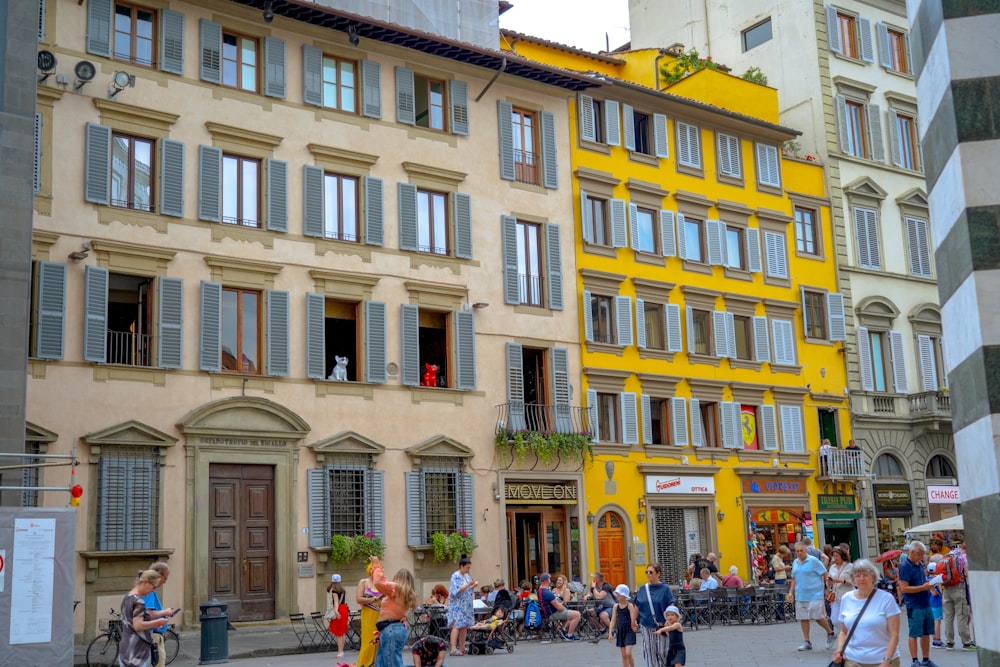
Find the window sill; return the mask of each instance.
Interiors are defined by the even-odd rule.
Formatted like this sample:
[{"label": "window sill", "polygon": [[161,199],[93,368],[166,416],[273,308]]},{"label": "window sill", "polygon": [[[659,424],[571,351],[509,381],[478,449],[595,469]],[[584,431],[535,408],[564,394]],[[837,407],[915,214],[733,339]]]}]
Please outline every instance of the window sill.
[{"label": "window sill", "polygon": [[630,450],[633,446],[620,443],[608,442],[595,442],[593,444],[593,453],[595,456],[600,455],[620,455]]},{"label": "window sill", "polygon": [[46,379],[47,364],[58,361],[53,359],[31,358],[28,361],[28,373],[32,379]]},{"label": "window sill", "polygon": [[771,373],[789,373],[797,375],[801,375],[802,366],[798,365],[782,365],[771,363]]},{"label": "window sill", "polygon": [[727,448],[707,446],[701,447],[694,447],[694,451],[696,460],[704,460],[708,459],[714,462],[716,460],[723,458],[727,458],[737,450],[731,448]]},{"label": "window sill", "polygon": [[629,157],[630,161],[654,167],[658,167],[660,163],[660,159],[654,155],[652,155],[630,150],[629,153]]},{"label": "window sill", "polygon": [[[769,463],[772,458],[778,457],[780,453],[777,449],[771,450],[757,449],[759,450],[751,450],[741,449],[737,451],[739,462],[750,462]],[[763,443],[759,443],[759,446],[763,447]]]},{"label": "window sill", "polygon": [[260,376],[226,372],[210,372],[212,390],[235,389],[248,389],[256,391],[262,391],[269,394],[274,394],[275,382],[272,378],[265,378]]},{"label": "window sill", "polygon": [[761,183],[757,182],[757,191],[761,193],[770,194],[778,196],[783,196],[784,193],[782,187],[766,184]]},{"label": "window sill", "polygon": [[434,402],[451,403],[458,406],[463,405],[465,395],[469,392],[465,390],[461,390],[449,388],[439,388],[415,386],[417,387],[408,387],[411,395],[411,402],[417,404],[425,402]]},{"label": "window sill", "polygon": [[825,261],[825,256],[821,254],[814,253],[810,253],[796,250],[795,255],[797,258],[809,260],[821,261]]},{"label": "window sill", "polygon": [[269,249],[273,249],[274,243],[274,239],[276,232],[272,232],[260,227],[250,227],[233,224],[223,223],[209,223],[211,226],[211,236],[213,242],[220,242],[226,239],[250,243],[256,242]]},{"label": "window sill", "polygon": [[99,223],[108,225],[114,222],[118,222],[139,227],[150,227],[160,233],[167,233],[168,218],[155,213],[139,211],[132,209],[102,205],[97,205]]},{"label": "window sill", "polygon": [[791,287],[791,280],[788,278],[783,278],[772,276],[768,276],[765,272],[764,277],[764,283],[768,285],[773,285],[785,287]]},{"label": "window sill", "polygon": [[763,363],[755,361],[740,359],[729,359],[730,367],[733,368],[744,369],[756,371],[760,371]]},{"label": "window sill", "polygon": [[883,70],[890,74],[910,81],[914,81],[914,75],[910,72],[905,72],[897,70],[890,68],[883,67]]},{"label": "window sill", "polygon": [[679,161],[676,165],[676,169],[677,173],[704,179],[704,171],[703,167],[687,165],[681,164]]},{"label": "window sill", "polygon": [[583,246],[583,250],[588,253],[608,257],[617,257],[617,249],[611,246],[596,244],[590,242],[584,241]]},{"label": "window sill", "polygon": [[666,265],[665,257],[650,252],[642,251],[634,251],[634,258],[636,262],[662,267]]},{"label": "window sill", "polygon": [[719,367],[721,359],[713,356],[703,354],[689,353],[688,356],[689,363],[695,364],[710,365],[710,366]]},{"label": "window sill", "polygon": [[833,342],[825,338],[819,338],[806,336],[803,341],[806,343],[818,345],[833,346],[834,344]]},{"label": "window sill", "polygon": [[700,262],[684,259],[682,262],[682,268],[687,271],[695,272],[710,275],[712,274],[712,268],[710,265]]},{"label": "window sill", "polygon": [[579,141],[579,148],[601,154],[609,157],[611,153],[611,147],[604,143],[588,141],[581,138]]},{"label": "window sill", "polygon": [[438,255],[427,253],[408,251],[410,258],[410,267],[413,269],[418,269],[424,266],[432,268],[438,268],[447,269],[456,275],[461,275],[463,265],[476,266],[480,264],[476,261],[457,258],[446,255]]},{"label": "window sill", "polygon": [[593,341],[586,341],[585,344],[588,352],[603,353],[614,354],[619,357],[623,356],[623,346],[607,343],[601,343]]},{"label": "window sill", "polygon": [[334,396],[355,396],[370,400],[373,398],[374,389],[375,385],[366,382],[350,381],[315,380],[315,393],[316,397]]},{"label": "window sill", "polygon": [[[85,583],[90,584],[97,582],[101,573],[102,562],[112,563],[126,563],[124,567],[131,567],[133,572],[135,568],[143,568],[150,562],[167,560],[176,550],[172,548],[160,548],[155,549],[116,551],[83,550],[76,552],[86,560]],[[117,576],[117,572],[104,574],[105,577]],[[131,566],[127,565],[129,561],[133,562]],[[115,566],[115,570],[121,569]]]},{"label": "window sill", "polygon": [[673,362],[675,353],[661,349],[651,348],[639,348],[639,355],[641,359],[655,359]]},{"label": "window sill", "polygon": [[747,270],[739,268],[724,267],[724,273],[725,277],[743,281],[752,282],[753,278],[753,273]]},{"label": "window sill", "polygon": [[38,214],[46,217],[50,217],[52,213],[52,209],[53,195],[44,195],[36,193],[34,196],[33,208]]},{"label": "window sill", "polygon": [[553,316],[553,311],[543,306],[531,306],[522,304],[514,306],[514,312],[518,314],[551,317]]},{"label": "window sill", "polygon": [[513,188],[525,191],[540,194],[545,194],[548,190],[540,184],[534,184],[515,181],[511,181],[511,187]]},{"label": "window sill", "polygon": [[334,239],[315,237],[305,237],[313,242],[316,256],[322,256],[328,253],[332,253],[347,256],[352,255],[360,257],[364,263],[371,263],[371,246],[364,245],[359,242],[351,242]]},{"label": "window sill", "polygon": [[744,186],[744,182],[742,176],[735,176],[719,173],[717,176],[717,181],[721,184],[725,184],[743,188]]},{"label": "window sill", "polygon": [[140,367],[109,364],[96,364],[93,369],[93,380],[97,382],[120,381],[142,382],[152,384],[156,386],[165,386],[166,370],[155,367]]}]

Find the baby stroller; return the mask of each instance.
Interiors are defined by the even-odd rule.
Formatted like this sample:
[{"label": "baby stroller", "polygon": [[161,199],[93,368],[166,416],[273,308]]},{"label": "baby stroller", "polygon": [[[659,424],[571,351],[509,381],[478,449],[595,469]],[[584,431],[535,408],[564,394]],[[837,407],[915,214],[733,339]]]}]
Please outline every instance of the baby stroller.
[{"label": "baby stroller", "polygon": [[[504,650],[508,653],[513,653],[516,643],[516,621],[506,617],[506,608],[504,607],[504,619],[498,619],[493,623],[485,623],[470,627],[467,633],[469,642],[467,650],[468,655],[487,655],[499,650]],[[494,609],[494,617],[497,611],[498,607]]]}]

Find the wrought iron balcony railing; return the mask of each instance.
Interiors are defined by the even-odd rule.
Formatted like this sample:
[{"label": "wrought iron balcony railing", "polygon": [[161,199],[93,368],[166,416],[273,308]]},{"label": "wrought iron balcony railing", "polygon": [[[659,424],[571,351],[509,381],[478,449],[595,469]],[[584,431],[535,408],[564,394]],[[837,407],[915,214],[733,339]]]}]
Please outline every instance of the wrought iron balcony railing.
[{"label": "wrought iron balcony railing", "polygon": [[578,434],[590,432],[586,408],[577,406],[532,404],[520,402],[510,402],[496,406],[499,412],[495,433],[512,433],[523,430],[545,433],[574,433]]}]

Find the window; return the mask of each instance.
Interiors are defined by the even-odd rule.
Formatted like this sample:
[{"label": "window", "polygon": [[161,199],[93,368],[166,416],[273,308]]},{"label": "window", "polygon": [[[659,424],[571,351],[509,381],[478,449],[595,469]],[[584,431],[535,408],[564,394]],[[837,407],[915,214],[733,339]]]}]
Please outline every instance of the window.
[{"label": "window", "polygon": [[711,313],[707,311],[694,309],[688,307],[689,325],[688,331],[689,337],[689,342],[688,349],[689,353],[704,355],[713,355],[712,338],[713,334]]},{"label": "window", "polygon": [[626,104],[622,106],[622,126],[624,133],[624,147],[633,153],[654,157],[663,158],[669,157],[669,153],[666,115],[662,114],[651,114],[635,110],[631,105]]},{"label": "window", "polygon": [[749,361],[752,357],[752,343],[753,339],[752,328],[752,318],[747,316],[734,315],[733,322],[735,341],[735,358]]},{"label": "window", "polygon": [[424,456],[421,470],[405,473],[407,528],[407,542],[411,547],[430,544],[432,535],[437,532],[447,533],[462,529],[474,538],[473,474],[464,472],[464,460],[457,458],[436,456],[431,458]]},{"label": "window", "polygon": [[742,179],[742,173],[740,143],[739,137],[722,133],[717,133],[718,167],[720,176],[728,177],[736,179]]},{"label": "window", "polygon": [[804,321],[806,330],[805,334],[807,338],[822,339],[827,339],[826,302],[826,295],[822,293],[814,292],[803,290]]},{"label": "window", "polygon": [[856,17],[850,15],[839,13],[837,15],[837,31],[840,38],[841,54],[855,59],[859,58],[859,51],[857,37]]},{"label": "window", "polygon": [[644,339],[645,345],[640,340],[640,347],[644,347],[649,349],[666,350],[664,306],[661,304],[637,299],[637,308],[641,301],[642,310]]},{"label": "window", "polygon": [[765,275],[769,278],[788,279],[789,275],[788,266],[788,259],[786,245],[786,238],[784,233],[769,231],[764,231],[765,271]]},{"label": "window", "polygon": [[[21,459],[21,463],[26,466],[36,466],[42,463],[42,459],[32,456],[41,453],[40,442],[26,441],[24,448],[25,457]],[[28,487],[40,487],[41,476],[39,467],[24,467],[21,474],[21,486]],[[40,491],[35,488],[26,488],[21,491],[21,507],[39,507]]]},{"label": "window", "polygon": [[906,479],[899,461],[896,457],[890,454],[882,454],[876,459],[873,471],[877,479],[891,478],[902,479]]},{"label": "window", "polygon": [[536,116],[534,112],[524,110],[514,107],[511,115],[513,138],[515,180],[522,183],[533,184],[538,184],[538,156],[535,150],[535,138]]},{"label": "window", "polygon": [[96,550],[103,551],[151,550],[159,547],[160,487],[160,451],[159,447],[112,445],[102,444],[98,466],[97,523]]},{"label": "window", "polygon": [[893,164],[902,168],[916,171],[920,169],[918,136],[915,117],[890,108],[889,113]]},{"label": "window", "polygon": [[934,455],[927,464],[926,472],[926,476],[930,478],[953,478],[957,477],[955,470],[950,461],[941,455]]},{"label": "window", "polygon": [[648,416],[648,432],[646,433],[645,444],[658,445],[671,445],[669,430],[670,426],[669,413],[670,405],[668,399],[655,398],[644,395],[643,413]]},{"label": "window", "polygon": [[796,248],[799,253],[818,256],[820,248],[819,244],[818,231],[816,224],[816,213],[814,210],[796,206],[794,212],[796,243]]},{"label": "window", "polygon": [[613,393],[596,389],[586,389],[587,415],[590,429],[595,434],[595,441],[631,445],[639,443],[639,429],[637,395],[633,392]]},{"label": "window", "polygon": [[517,257],[518,267],[519,301],[522,305],[537,306],[542,306],[542,282],[540,250],[541,244],[541,230],[540,225],[517,221]]},{"label": "window", "polygon": [[256,93],[258,89],[258,41],[254,38],[228,32],[223,32],[222,43],[222,72],[221,83],[226,86]]},{"label": "window", "polygon": [[384,472],[374,469],[371,455],[360,453],[331,455],[327,452],[324,458],[327,465],[308,471],[308,483],[310,547],[329,548],[332,535],[343,535],[349,537],[371,533],[384,540]]},{"label": "window", "polygon": [[798,405],[781,405],[779,409],[783,451],[791,453],[802,453],[806,451],[803,424],[802,406]]},{"label": "window", "polygon": [[507,363],[507,413],[505,421],[507,433],[525,429],[533,431],[565,433],[586,428],[570,408],[569,360],[567,348],[534,348],[515,343],[506,343],[505,348]]},{"label": "window", "polygon": [[444,81],[430,78],[415,74],[413,78],[414,82],[415,124],[419,127],[442,131],[446,130],[445,97],[446,85]]},{"label": "window", "polygon": [[651,118],[649,114],[633,111],[633,129],[635,145],[634,151],[636,152],[648,155],[653,155],[651,136]]},{"label": "window", "polygon": [[401,317],[403,350],[402,363],[403,385],[416,386],[473,390],[476,384],[475,361],[475,336],[473,316],[471,312],[461,311],[450,312],[425,308],[403,303]]},{"label": "window", "polygon": [[855,237],[858,266],[865,269],[881,270],[879,235],[877,216],[877,210],[861,207],[854,207]]},{"label": "window", "polygon": [[756,162],[758,183],[763,186],[777,188],[781,188],[781,178],[779,152],[777,146],[760,143],[755,143],[756,157]]},{"label": "window", "polygon": [[863,327],[858,327],[858,340],[863,389],[867,391],[887,392],[887,371],[888,358],[887,332],[874,330]]},{"label": "window", "polygon": [[613,100],[599,100],[585,94],[580,94],[578,98],[580,136],[583,141],[604,144],[611,146],[621,146],[621,133],[620,104]]},{"label": "window", "polygon": [[742,32],[742,50],[746,52],[772,39],[772,30],[771,19],[769,18],[747,29]]},{"label": "window", "polygon": [[447,228],[448,224],[447,207],[447,194],[440,192],[436,192],[417,189],[417,218],[418,226],[417,251],[443,255],[448,253],[448,239]]},{"label": "window", "polygon": [[323,195],[324,213],[324,237],[344,241],[355,242],[359,241],[358,222],[358,179],[354,177],[341,175],[327,172],[324,176],[324,191]]},{"label": "window", "polygon": [[385,381],[385,358],[386,308],[385,303],[376,301],[361,301],[336,298],[317,293],[308,293],[306,297],[306,336],[307,378],[354,382],[360,380],[376,383]]},{"label": "window", "polygon": [[[325,378],[339,380],[335,369],[342,368],[343,378],[347,381],[358,381],[359,339],[359,303],[327,298],[324,304],[324,348],[327,370]],[[344,364],[339,361],[345,359]]]},{"label": "window", "polygon": [[222,291],[222,370],[247,374],[260,374],[260,291],[225,288]]},{"label": "window", "polygon": [[589,311],[591,320],[593,324],[593,335],[589,340],[600,343],[616,343],[616,337],[614,315],[614,297],[597,294],[591,294],[589,300]]},{"label": "window", "polygon": [[738,227],[725,226],[725,240],[723,247],[726,256],[724,261],[724,265],[730,268],[746,270],[747,266],[745,259],[745,253],[744,230]]},{"label": "window", "polygon": [[589,116],[589,123],[592,123],[593,131],[590,140],[599,143],[605,143],[605,134],[606,136],[604,121],[605,106],[603,101],[591,98],[590,108],[587,112]]},{"label": "window", "polygon": [[323,106],[350,113],[357,113],[357,95],[356,62],[324,54],[322,72],[323,98]]},{"label": "window", "polygon": [[945,371],[943,351],[941,337],[932,335],[917,334],[917,350],[921,376],[921,390],[926,391],[937,391],[948,386],[947,377]]},{"label": "window", "polygon": [[926,220],[907,217],[905,218],[911,275],[928,278],[932,277],[931,255],[929,247],[928,234],[928,224]]},{"label": "window", "polygon": [[659,236],[656,222],[658,217],[656,212],[630,204],[630,212],[632,216],[632,224],[635,230],[633,244],[637,251],[649,253],[659,253]]},{"label": "window", "polygon": [[[667,296],[648,292],[638,291],[635,301],[637,345],[641,350],[656,350],[672,353],[682,351],[680,309],[677,304],[665,303]],[[645,297],[637,296],[645,293]]]},{"label": "window", "polygon": [[696,446],[713,447],[718,447],[719,437],[719,404],[714,402],[697,401],[697,410],[694,409],[694,404],[696,399],[692,399],[692,415],[693,427],[700,430],[701,443],[692,443]]},{"label": "window", "polygon": [[910,72],[910,67],[908,59],[908,46],[906,33],[882,23],[877,23],[876,28],[878,37],[881,65],[887,69],[896,72],[906,74]]},{"label": "window", "polygon": [[704,238],[704,221],[678,214],[678,236],[680,255],[683,259],[701,263],[705,263]]},{"label": "window", "polygon": [[152,278],[111,273],[108,280],[106,309],[107,315],[107,334],[105,363],[113,364],[148,367],[153,365],[152,340],[153,321],[152,316]]},{"label": "window", "polygon": [[619,395],[615,394],[601,393],[597,393],[598,409],[598,440],[605,442],[620,442],[619,400]]},{"label": "window", "polygon": [[258,227],[260,223],[260,160],[236,155],[224,154],[222,160],[222,223],[251,227]]},{"label": "window", "polygon": [[867,157],[868,153],[865,139],[866,133],[864,115],[864,105],[848,99],[844,104],[846,120],[845,152],[856,157]]},{"label": "window", "polygon": [[154,196],[153,190],[154,174],[154,141],[112,132],[111,181],[111,205],[143,211],[152,211]]},{"label": "window", "polygon": [[677,145],[677,155],[678,165],[701,171],[702,165],[702,160],[700,138],[700,127],[691,124],[678,121],[676,123],[678,136]]},{"label": "window", "polygon": [[612,246],[610,224],[608,212],[609,208],[609,200],[595,197],[584,192],[581,196],[583,233],[584,239],[589,243],[605,246]]},{"label": "window", "polygon": [[114,21],[113,58],[120,61],[150,67],[154,65],[154,51],[156,23],[156,11],[123,3],[116,3]]}]

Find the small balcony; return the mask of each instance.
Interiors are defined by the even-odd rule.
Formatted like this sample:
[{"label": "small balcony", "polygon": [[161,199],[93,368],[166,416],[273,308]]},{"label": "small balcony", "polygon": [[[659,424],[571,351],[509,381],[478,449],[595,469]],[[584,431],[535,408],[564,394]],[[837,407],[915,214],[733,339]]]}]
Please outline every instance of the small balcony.
[{"label": "small balcony", "polygon": [[951,418],[950,396],[947,390],[937,390],[908,395],[910,413],[912,417],[947,419]]},{"label": "small balcony", "polygon": [[106,363],[111,364],[142,367],[150,367],[152,363],[152,353],[151,336],[124,331],[115,331],[108,329],[106,335],[107,344],[106,355]]},{"label": "small balcony", "polygon": [[819,464],[820,468],[817,474],[817,480],[824,481],[830,481],[864,479],[868,477],[866,461],[862,450],[832,449],[824,454],[821,450],[819,457]]},{"label": "small balcony", "polygon": [[538,466],[557,466],[562,462],[583,464],[588,455],[592,455],[592,438],[586,408],[577,406],[532,404],[519,401],[498,405],[495,442],[497,449],[510,452],[505,467],[509,468],[515,463],[527,463],[532,469]]}]

